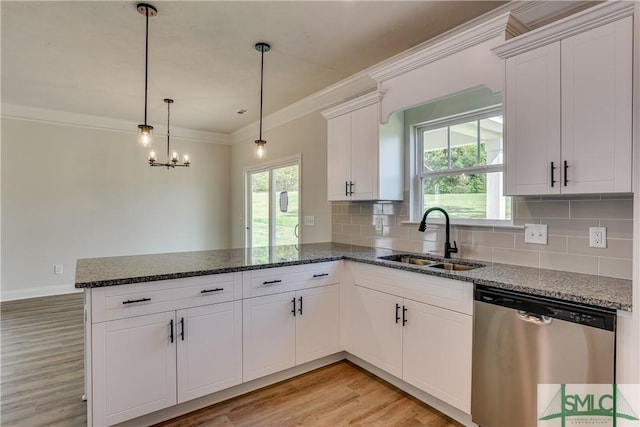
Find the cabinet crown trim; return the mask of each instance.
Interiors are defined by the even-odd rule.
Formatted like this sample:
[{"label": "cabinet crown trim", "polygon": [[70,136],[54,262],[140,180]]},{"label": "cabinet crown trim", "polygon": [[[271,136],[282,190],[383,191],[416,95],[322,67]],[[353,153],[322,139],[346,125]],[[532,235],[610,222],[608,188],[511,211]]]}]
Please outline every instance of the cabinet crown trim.
[{"label": "cabinet crown trim", "polygon": [[327,119],[331,119],[364,107],[381,101],[385,94],[381,91],[375,91],[359,97],[345,102],[320,113]]},{"label": "cabinet crown trim", "polygon": [[503,44],[491,50],[500,58],[508,58],[533,49],[552,43],[629,16],[633,16],[634,10],[634,2],[618,0],[619,1],[609,1],[558,21],[509,40]]},{"label": "cabinet crown trim", "polygon": [[511,12],[507,12],[452,36],[436,39],[433,43],[428,45],[423,49],[408,56],[371,72],[370,76],[379,83],[383,82],[466,49],[499,36],[503,36],[508,39],[528,31],[528,27],[517,19]]}]

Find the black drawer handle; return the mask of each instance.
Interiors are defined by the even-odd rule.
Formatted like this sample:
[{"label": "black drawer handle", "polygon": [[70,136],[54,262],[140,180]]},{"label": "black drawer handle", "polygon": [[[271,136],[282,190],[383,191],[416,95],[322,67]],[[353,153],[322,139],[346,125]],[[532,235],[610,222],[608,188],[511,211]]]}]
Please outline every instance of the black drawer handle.
[{"label": "black drawer handle", "polygon": [[181,335],[181,339],[183,342],[185,338],[184,333],[184,317],[182,317],[180,321],[181,328],[180,337]]},{"label": "black drawer handle", "polygon": [[320,274],[314,274],[313,277],[314,278],[322,277],[330,275],[327,273],[322,273]]},{"label": "black drawer handle", "polygon": [[403,305],[402,323],[403,326],[405,326],[408,320],[407,321],[406,313],[408,309]]},{"label": "black drawer handle", "polygon": [[265,281],[264,280],[263,285],[268,285],[282,282],[282,280],[273,280],[271,281]]},{"label": "black drawer handle", "polygon": [[123,304],[131,304],[135,303],[151,301],[151,298],[140,298],[142,299],[133,300],[129,300],[123,301]]},{"label": "black drawer handle", "polygon": [[568,163],[565,159],[564,164],[564,186],[566,187],[568,183],[568,178],[567,174],[568,170]]},{"label": "black drawer handle", "polygon": [[170,325],[170,342],[173,343],[174,341],[174,321],[172,318],[170,321],[169,327]]},{"label": "black drawer handle", "polygon": [[395,323],[398,324],[400,319],[399,313],[400,305],[396,303],[395,308]]},{"label": "black drawer handle", "polygon": [[202,294],[213,292],[217,292],[222,291],[225,289],[223,288],[216,288],[214,289],[206,289],[201,291]]},{"label": "black drawer handle", "polygon": [[554,186],[556,182],[554,175],[554,172],[556,168],[553,161],[552,163],[551,161],[551,187],[555,187]]}]

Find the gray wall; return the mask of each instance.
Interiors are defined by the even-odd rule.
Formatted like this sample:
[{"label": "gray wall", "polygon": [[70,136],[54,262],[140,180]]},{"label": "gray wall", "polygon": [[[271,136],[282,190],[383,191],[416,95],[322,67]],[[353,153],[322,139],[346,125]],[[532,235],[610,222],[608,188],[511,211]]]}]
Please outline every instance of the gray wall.
[{"label": "gray wall", "polygon": [[[230,244],[229,146],[172,138],[172,147],[181,152],[189,152],[193,160],[192,167],[169,170],[149,167],[146,163],[146,151],[136,144],[135,134],[91,128],[3,118],[1,131],[2,145],[1,177],[2,235],[1,249],[2,267],[1,296],[2,300],[58,293],[73,290],[76,262],[77,258],[225,248]],[[54,275],[54,264],[64,265],[64,275]],[[156,150],[162,153],[163,139],[156,137]]]}]

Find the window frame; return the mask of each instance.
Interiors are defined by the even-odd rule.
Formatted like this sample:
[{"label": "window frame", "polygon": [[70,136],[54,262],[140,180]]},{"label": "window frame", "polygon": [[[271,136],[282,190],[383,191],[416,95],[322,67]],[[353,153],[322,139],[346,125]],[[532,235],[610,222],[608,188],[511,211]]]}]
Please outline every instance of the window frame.
[{"label": "window frame", "polygon": [[[504,134],[504,109],[502,104],[498,104],[479,109],[441,118],[426,122],[411,125],[412,158],[411,203],[411,222],[416,222],[422,220],[424,200],[422,180],[426,177],[453,176],[465,174],[470,174],[502,172],[504,175],[505,167],[505,159],[503,154],[503,162],[499,165],[485,165],[451,170],[450,141],[448,137],[447,147],[449,154],[449,169],[434,171],[427,171],[424,165],[424,148],[423,133],[428,130],[446,127],[450,128],[456,125],[472,121],[478,121],[498,115],[503,116],[503,136]],[[451,220],[452,224],[482,226],[513,226],[513,199],[511,199],[512,206],[510,219],[488,219],[476,218],[472,219],[464,218]],[[480,129],[478,126],[478,134],[477,143],[480,144]],[[504,151],[504,136],[503,138],[503,153]],[[480,150],[478,150],[478,158],[480,155]],[[436,217],[434,222],[439,222]]]}]

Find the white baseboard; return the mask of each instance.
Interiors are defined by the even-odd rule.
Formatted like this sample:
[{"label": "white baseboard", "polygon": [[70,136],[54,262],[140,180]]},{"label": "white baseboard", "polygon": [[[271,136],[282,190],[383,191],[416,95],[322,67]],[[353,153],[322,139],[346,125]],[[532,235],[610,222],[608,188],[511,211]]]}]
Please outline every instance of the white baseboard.
[{"label": "white baseboard", "polygon": [[80,292],[84,291],[81,289],[77,289],[74,284],[65,284],[61,285],[31,288],[11,290],[0,289],[0,301],[4,302],[8,301],[47,296],[59,295]]}]

